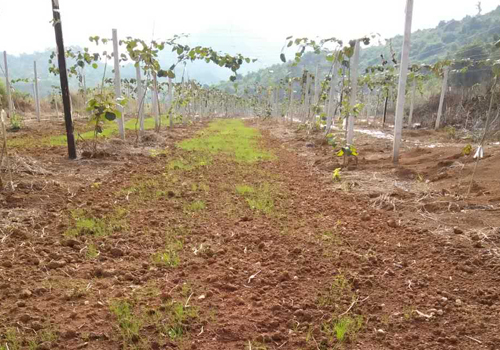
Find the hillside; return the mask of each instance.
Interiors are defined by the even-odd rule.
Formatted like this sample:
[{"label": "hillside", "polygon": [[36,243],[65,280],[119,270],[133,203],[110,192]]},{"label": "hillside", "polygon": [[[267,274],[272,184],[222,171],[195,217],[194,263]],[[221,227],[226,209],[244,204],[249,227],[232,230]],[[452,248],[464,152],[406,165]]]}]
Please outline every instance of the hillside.
[{"label": "hillside", "polygon": [[[459,21],[455,20],[440,22],[438,26],[432,29],[418,30],[412,34],[412,44],[410,58],[412,63],[433,63],[447,57],[458,58],[484,59],[489,57],[498,59],[498,55],[493,53],[493,43],[500,39],[500,6],[493,11],[484,15],[468,16]],[[304,68],[314,72],[317,65],[320,64],[320,70],[323,75],[327,74],[331,65],[322,57],[312,53],[306,53],[303,57],[302,62],[296,67],[290,67],[290,64],[277,64],[265,69],[250,73],[239,79],[238,83],[239,91],[261,82],[277,82],[289,74],[293,76],[299,76]],[[396,53],[396,57],[400,57],[403,37],[399,35],[395,37],[386,39],[383,44],[368,47],[361,50],[360,66],[363,71],[368,66],[380,64],[380,55],[391,57],[391,48]],[[234,91],[233,84],[224,82],[219,85],[227,91]]]}]

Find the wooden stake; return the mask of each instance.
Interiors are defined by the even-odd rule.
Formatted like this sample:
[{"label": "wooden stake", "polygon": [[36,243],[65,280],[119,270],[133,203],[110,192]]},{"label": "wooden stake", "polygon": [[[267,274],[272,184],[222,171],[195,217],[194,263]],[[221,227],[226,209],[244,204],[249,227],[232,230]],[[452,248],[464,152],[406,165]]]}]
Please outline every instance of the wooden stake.
[{"label": "wooden stake", "polygon": [[316,68],[315,83],[314,100],[314,105],[315,107],[318,103],[319,97],[319,81],[320,83],[319,74],[319,66],[318,64]]},{"label": "wooden stake", "polygon": [[137,110],[139,120],[140,128],[140,135],[142,136],[144,132],[144,100],[145,94],[143,90],[142,80],[141,73],[141,68],[139,62],[137,62],[136,70],[137,92],[137,99],[138,103]]},{"label": "wooden stake", "polygon": [[305,95],[304,93],[305,98],[304,103],[304,112],[303,121],[305,122],[309,120],[310,110],[310,88],[312,83],[311,79],[311,75],[307,72],[306,86]]},{"label": "wooden stake", "polygon": [[[119,52],[119,48],[118,50],[119,45],[117,33],[117,29],[112,29],[113,48],[114,64],[114,78],[115,98],[120,100],[121,96],[121,86],[120,67],[119,58],[120,60]],[[117,118],[117,122],[119,130],[120,136],[123,139],[125,139],[125,132],[124,111],[123,107],[119,104],[118,109],[121,113],[121,118]]]},{"label": "wooden stake", "polygon": [[406,86],[408,69],[411,37],[411,32],[413,12],[413,0],[407,0],[406,7],[405,32],[402,53],[399,79],[397,103],[395,118],[395,126],[393,148],[393,162],[398,164],[399,158],[399,153],[401,141],[405,102],[406,96]]},{"label": "wooden stake", "polygon": [[172,80],[169,76],[168,79],[168,104],[169,120],[169,124],[171,129],[173,126],[173,107],[172,109],[173,103],[173,85]]},{"label": "wooden stake", "polygon": [[40,102],[39,89],[37,71],[37,65],[35,60],[34,63],[34,76],[35,96],[35,104],[36,110],[37,120],[39,123],[41,119]]},{"label": "wooden stake", "polygon": [[52,0],[53,17],[55,34],[58,52],[58,65],[60,78],[62,97],[67,138],[69,159],[75,159],[77,158],[75,139],[74,140],[70,95],[67,72],[65,53],[65,49],[63,39],[62,27],[59,4],[59,0]]},{"label": "wooden stake", "polygon": [[446,95],[448,78],[449,72],[449,67],[445,67],[444,70],[444,75],[442,84],[442,88],[439,105],[437,117],[435,125],[435,130],[439,129],[440,125],[443,108],[445,96]]},{"label": "wooden stake", "polygon": [[[357,99],[358,81],[357,83],[358,77],[358,70],[360,51],[360,43],[358,39],[356,41],[353,58],[351,60],[351,94],[349,102],[351,108],[356,105]],[[355,121],[354,116],[351,112],[348,118],[347,133],[346,141],[347,145],[352,145],[353,140],[354,136],[354,123]]]},{"label": "wooden stake", "polygon": [[414,78],[412,85],[412,91],[410,109],[408,123],[409,124],[409,128],[412,129],[412,121],[414,108],[414,104],[416,92],[416,78]]},{"label": "wooden stake", "polygon": [[[4,114],[5,114],[4,110],[1,110],[0,115],[0,120],[2,127],[3,140],[3,144],[2,153],[0,159],[0,167],[2,164],[2,160],[5,153],[6,164],[9,175],[9,182],[11,191],[14,191],[15,189],[13,182],[12,171],[9,158],[7,147],[7,134],[5,124]],[[0,179],[0,184],[2,184],[1,177]]]},{"label": "wooden stake", "polygon": [[5,70],[6,88],[8,103],[8,108],[7,115],[10,119],[13,115],[13,106],[11,94],[11,86],[9,76],[7,53],[8,52],[4,51],[4,62]]}]

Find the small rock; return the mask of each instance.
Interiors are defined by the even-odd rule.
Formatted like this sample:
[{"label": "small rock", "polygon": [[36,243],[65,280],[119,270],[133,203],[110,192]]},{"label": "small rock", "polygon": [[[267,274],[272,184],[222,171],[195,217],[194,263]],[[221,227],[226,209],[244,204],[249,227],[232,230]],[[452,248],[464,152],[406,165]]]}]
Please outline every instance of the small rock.
[{"label": "small rock", "polygon": [[68,339],[72,339],[77,337],[77,333],[73,330],[69,330],[63,333],[63,338]]},{"label": "small rock", "polygon": [[12,262],[11,262],[7,260],[2,262],[2,266],[6,268],[11,268],[13,266]]},{"label": "small rock", "polygon": [[27,314],[24,314],[20,316],[19,319],[21,322],[25,323],[29,322],[32,318],[31,316]]},{"label": "small rock", "polygon": [[458,227],[454,227],[453,230],[454,234],[461,235],[464,233],[463,230]]},{"label": "small rock", "polygon": [[303,322],[308,322],[312,320],[312,316],[311,314],[307,312],[302,309],[299,309],[294,312],[294,316],[295,316],[301,320]]},{"label": "small rock", "polygon": [[38,345],[37,350],[49,350],[54,349],[53,344],[49,341],[45,342],[44,342]]},{"label": "small rock", "polygon": [[32,321],[31,328],[34,329],[36,331],[43,329],[43,325],[40,323],[36,321],[34,321],[33,323]]},{"label": "small rock", "polygon": [[125,254],[124,253],[121,249],[117,248],[112,248],[110,251],[110,253],[113,257],[118,258],[116,257],[121,257]]},{"label": "small rock", "polygon": [[235,285],[229,283],[224,285],[223,284],[223,289],[225,289],[229,291],[234,291],[238,290],[238,287]]},{"label": "small rock", "polygon": [[33,290],[34,294],[39,295],[46,293],[48,290],[46,288],[42,287],[39,287]]},{"label": "small rock", "polygon": [[393,219],[389,219],[391,220],[388,220],[387,225],[392,228],[397,228],[398,226],[397,222]]},{"label": "small rock", "polygon": [[444,311],[440,309],[438,309],[436,313],[440,316],[442,316],[444,313]]},{"label": "small rock", "polygon": [[69,239],[62,242],[62,245],[65,246],[73,248],[78,247],[80,243],[78,240],[74,239]]},{"label": "small rock", "polygon": [[17,307],[21,308],[26,306],[26,303],[23,301],[19,301],[16,303]]},{"label": "small rock", "polygon": [[462,301],[460,299],[456,299],[455,303],[457,307],[458,306],[461,306],[462,305]]},{"label": "small rock", "polygon": [[58,261],[52,261],[47,264],[47,268],[51,269],[55,269],[60,268],[66,265],[66,261],[62,260]]},{"label": "small rock", "polygon": [[284,340],[285,339],[283,335],[279,332],[277,332],[271,335],[271,339],[276,342],[279,342]]},{"label": "small rock", "polygon": [[24,299],[25,299],[29,298],[32,294],[32,292],[31,291],[27,289],[23,289],[20,294],[20,297]]},{"label": "small rock", "polygon": [[281,282],[285,281],[290,280],[290,275],[288,271],[284,271],[286,272],[283,272],[279,278],[280,283]]}]

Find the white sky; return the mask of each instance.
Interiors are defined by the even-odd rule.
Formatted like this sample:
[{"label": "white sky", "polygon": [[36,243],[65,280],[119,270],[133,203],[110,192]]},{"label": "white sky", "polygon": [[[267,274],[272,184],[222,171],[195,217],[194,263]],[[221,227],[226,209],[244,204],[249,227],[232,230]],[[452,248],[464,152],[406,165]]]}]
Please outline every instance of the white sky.
[{"label": "white sky", "polygon": [[[155,38],[167,38],[176,33],[201,33],[212,27],[220,28],[215,35],[224,39],[237,51],[252,57],[278,60],[279,51],[274,52],[258,47],[262,39],[281,46],[289,35],[313,37],[337,37],[348,39],[375,32],[386,38],[403,32],[405,0],[310,0],[306,1],[276,0],[254,0],[237,2],[233,0],[199,0],[183,1],[149,0],[132,1],[128,0],[60,0],[65,44],[87,46],[90,34],[111,37],[111,28],[117,28],[120,37],[131,36],[150,39],[154,30]],[[0,0],[0,50],[7,50],[10,54],[29,53],[55,46],[53,27],[49,22],[52,18],[51,0]],[[415,0],[413,30],[435,27],[441,20],[460,19],[467,15],[475,15],[477,0]],[[482,0],[483,14],[500,6],[500,0]],[[245,52],[237,47],[244,42]]]}]

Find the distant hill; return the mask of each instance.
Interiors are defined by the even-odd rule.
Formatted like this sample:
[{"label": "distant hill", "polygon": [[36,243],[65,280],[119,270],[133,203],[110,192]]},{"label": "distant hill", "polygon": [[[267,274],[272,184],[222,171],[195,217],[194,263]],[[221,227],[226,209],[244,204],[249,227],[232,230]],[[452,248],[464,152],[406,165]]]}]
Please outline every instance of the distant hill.
[{"label": "distant hill", "polygon": [[[494,51],[493,44],[500,39],[500,6],[492,12],[474,17],[468,16],[459,21],[455,20],[440,22],[436,28],[421,30],[412,33],[412,40],[410,58],[412,63],[433,63],[444,58],[463,58],[482,59],[489,58],[500,59],[498,53]],[[323,75],[327,74],[331,65],[322,56],[311,53],[306,53],[298,67],[290,67],[290,63],[282,64],[277,64],[265,69],[249,73],[244,76],[240,76],[237,82],[239,91],[258,83],[277,82],[286,76],[300,76],[304,68],[314,72],[318,64],[320,66],[320,70]],[[363,71],[368,66],[381,64],[380,54],[391,58],[391,48],[399,60],[403,39],[402,35],[385,40],[383,45],[372,46],[362,49],[360,59],[360,67]],[[234,91],[233,83],[221,82],[219,86],[228,91]],[[459,79],[453,80],[458,83]]]}]

